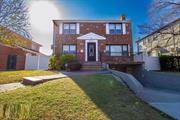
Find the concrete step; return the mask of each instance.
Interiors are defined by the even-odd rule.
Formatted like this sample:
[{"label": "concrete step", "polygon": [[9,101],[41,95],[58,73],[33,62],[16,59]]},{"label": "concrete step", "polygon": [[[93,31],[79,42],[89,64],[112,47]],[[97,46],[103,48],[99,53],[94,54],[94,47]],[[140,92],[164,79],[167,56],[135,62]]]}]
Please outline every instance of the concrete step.
[{"label": "concrete step", "polygon": [[100,65],[83,65],[82,68],[82,70],[102,70],[102,66]]},{"label": "concrete step", "polygon": [[90,70],[95,71],[93,70],[98,71],[103,70],[103,68],[83,68],[85,67],[81,68],[81,70]]},{"label": "concrete step", "polygon": [[101,62],[86,62],[84,63],[82,64],[84,65],[101,65]]},{"label": "concrete step", "polygon": [[55,75],[41,76],[28,77],[24,77],[22,83],[22,84],[27,85],[34,85],[45,82],[47,81],[56,79],[68,77],[66,75],[62,74],[57,74]]}]

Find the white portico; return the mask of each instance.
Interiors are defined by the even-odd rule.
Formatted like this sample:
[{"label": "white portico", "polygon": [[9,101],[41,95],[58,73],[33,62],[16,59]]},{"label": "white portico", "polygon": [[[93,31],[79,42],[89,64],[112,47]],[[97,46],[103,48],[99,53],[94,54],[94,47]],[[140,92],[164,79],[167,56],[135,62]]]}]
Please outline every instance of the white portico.
[{"label": "white portico", "polygon": [[77,38],[79,40],[85,40],[85,59],[86,63],[88,61],[98,61],[98,40],[105,40],[107,39],[103,36],[101,36],[97,34],[90,32],[90,33],[83,35]]}]

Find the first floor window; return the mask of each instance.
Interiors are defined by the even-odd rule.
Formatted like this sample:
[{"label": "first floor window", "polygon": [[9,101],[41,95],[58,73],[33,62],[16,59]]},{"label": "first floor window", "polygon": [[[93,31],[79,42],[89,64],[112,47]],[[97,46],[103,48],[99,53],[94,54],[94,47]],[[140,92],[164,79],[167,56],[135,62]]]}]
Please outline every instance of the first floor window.
[{"label": "first floor window", "polygon": [[123,45],[122,48],[122,55],[124,56],[128,56],[128,45]]},{"label": "first floor window", "polygon": [[120,45],[113,45],[111,46],[110,47],[110,51],[111,49],[110,54],[112,56],[122,56],[122,46]]},{"label": "first floor window", "polygon": [[76,54],[76,45],[63,45],[63,54]]},{"label": "first floor window", "polygon": [[106,45],[106,55],[111,56],[128,56],[128,45]]}]

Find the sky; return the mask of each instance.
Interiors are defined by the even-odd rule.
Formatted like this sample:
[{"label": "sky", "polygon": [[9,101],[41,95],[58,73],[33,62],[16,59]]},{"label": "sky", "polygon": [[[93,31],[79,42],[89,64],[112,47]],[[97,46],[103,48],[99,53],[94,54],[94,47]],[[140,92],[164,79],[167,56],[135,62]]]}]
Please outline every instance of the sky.
[{"label": "sky", "polygon": [[127,19],[132,21],[133,40],[134,46],[134,51],[136,51],[136,46],[135,42],[138,38],[140,36],[138,33],[138,25],[139,25],[148,21],[148,9],[152,0],[29,0],[28,4],[30,16],[29,15],[31,25],[30,32],[32,36],[33,41],[37,42],[43,45],[43,47],[39,50],[43,53],[47,55],[51,55],[52,54],[51,47],[53,40],[53,25],[52,20],[57,19],[81,19],[85,20],[87,19],[98,20],[105,19],[118,20],[121,15],[126,15]]}]

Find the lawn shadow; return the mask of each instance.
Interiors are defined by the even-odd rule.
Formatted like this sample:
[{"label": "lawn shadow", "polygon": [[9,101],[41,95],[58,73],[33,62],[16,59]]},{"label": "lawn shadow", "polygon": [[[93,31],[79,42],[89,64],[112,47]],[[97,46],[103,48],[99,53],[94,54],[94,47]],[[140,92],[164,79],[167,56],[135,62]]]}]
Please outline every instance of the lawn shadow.
[{"label": "lawn shadow", "polygon": [[93,75],[75,76],[71,77],[74,82],[83,90],[94,103],[97,107],[101,109],[101,110],[106,116],[112,120],[132,120],[136,119],[141,120],[147,120],[161,118],[165,119],[160,115],[160,113],[151,108],[147,105],[139,100],[130,90],[112,77],[114,76],[107,74],[96,74],[98,75]]}]

